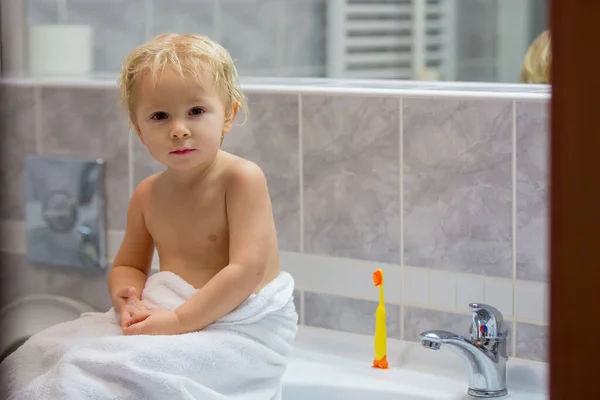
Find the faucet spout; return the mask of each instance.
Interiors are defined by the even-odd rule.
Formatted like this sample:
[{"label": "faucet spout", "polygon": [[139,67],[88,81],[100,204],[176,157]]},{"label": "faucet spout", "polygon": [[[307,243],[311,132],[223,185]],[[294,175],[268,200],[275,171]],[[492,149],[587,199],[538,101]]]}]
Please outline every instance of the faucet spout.
[{"label": "faucet spout", "polygon": [[482,397],[487,398],[503,396],[507,394],[506,383],[506,341],[504,337],[497,340],[488,338],[481,340],[469,339],[451,332],[440,330],[423,331],[419,336],[422,346],[429,349],[437,350],[444,346],[448,346],[467,362],[469,386],[468,394],[474,397]]}]

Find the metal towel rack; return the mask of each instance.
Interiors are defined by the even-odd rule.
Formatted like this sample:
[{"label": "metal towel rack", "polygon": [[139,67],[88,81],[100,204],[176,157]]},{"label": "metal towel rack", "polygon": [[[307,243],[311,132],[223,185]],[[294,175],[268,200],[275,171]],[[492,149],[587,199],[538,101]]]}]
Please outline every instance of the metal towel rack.
[{"label": "metal towel rack", "polygon": [[452,64],[450,56],[453,50],[453,18],[454,0],[327,0],[327,25],[326,68],[327,76],[332,78],[369,79],[421,79],[428,73],[440,74],[447,78],[452,78]]}]

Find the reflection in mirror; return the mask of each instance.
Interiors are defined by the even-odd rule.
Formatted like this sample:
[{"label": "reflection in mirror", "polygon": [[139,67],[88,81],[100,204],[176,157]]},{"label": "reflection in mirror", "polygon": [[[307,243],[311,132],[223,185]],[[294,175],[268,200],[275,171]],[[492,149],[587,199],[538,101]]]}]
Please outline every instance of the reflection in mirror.
[{"label": "reflection in mirror", "polygon": [[543,31],[536,39],[529,48],[525,56],[521,73],[521,81],[525,83],[544,84],[550,84],[551,70],[551,48],[550,31]]},{"label": "reflection in mirror", "polygon": [[326,76],[342,78],[370,78],[426,80],[500,82],[514,83],[519,82],[524,56],[532,41],[546,29],[546,0],[328,0],[326,10]]},{"label": "reflection in mirror", "polygon": [[21,2],[2,2],[2,67],[8,73],[29,71],[28,61],[30,33],[51,27],[65,31],[76,26],[93,29],[93,38],[82,44],[81,57],[73,53],[73,46],[69,44],[69,58],[80,59],[87,62],[85,46],[92,47],[91,72],[96,76],[115,76],[127,51],[163,32],[190,33],[208,36],[225,46],[235,59],[239,74],[244,77],[285,77],[435,81],[459,81],[517,83],[523,81],[534,83],[545,82],[533,71],[544,64],[535,57],[545,56],[541,47],[531,52],[527,61],[531,67],[524,68],[525,55],[535,39],[547,30],[547,0],[160,0],[148,1],[111,0],[110,5],[103,2],[62,2],[58,0],[30,0]]}]

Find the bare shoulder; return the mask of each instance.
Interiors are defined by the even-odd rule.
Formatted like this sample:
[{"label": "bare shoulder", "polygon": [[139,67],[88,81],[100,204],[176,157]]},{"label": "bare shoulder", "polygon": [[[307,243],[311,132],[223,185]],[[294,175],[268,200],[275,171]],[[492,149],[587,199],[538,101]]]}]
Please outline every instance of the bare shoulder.
[{"label": "bare shoulder", "polygon": [[226,165],[224,169],[224,176],[226,183],[226,188],[228,192],[236,192],[240,191],[246,193],[250,191],[258,194],[264,192],[267,187],[267,181],[264,173],[260,166],[253,162],[237,156],[232,155],[228,155]]},{"label": "bare shoulder", "polygon": [[149,176],[143,179],[135,188],[132,194],[130,202],[135,203],[139,205],[145,204],[151,196],[153,190],[152,190],[157,180],[163,172],[159,172],[159,173]]}]

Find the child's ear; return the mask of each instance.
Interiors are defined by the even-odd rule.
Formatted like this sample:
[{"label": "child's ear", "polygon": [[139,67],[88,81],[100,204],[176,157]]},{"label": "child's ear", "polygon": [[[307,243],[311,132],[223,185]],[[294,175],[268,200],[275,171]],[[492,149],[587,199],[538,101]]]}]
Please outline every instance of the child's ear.
[{"label": "child's ear", "polygon": [[223,131],[223,135],[229,132],[231,129],[236,118],[237,113],[239,108],[239,103],[235,102],[233,104],[229,114],[226,119],[224,124]]}]

